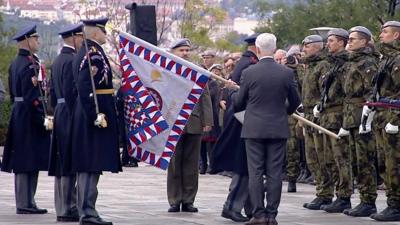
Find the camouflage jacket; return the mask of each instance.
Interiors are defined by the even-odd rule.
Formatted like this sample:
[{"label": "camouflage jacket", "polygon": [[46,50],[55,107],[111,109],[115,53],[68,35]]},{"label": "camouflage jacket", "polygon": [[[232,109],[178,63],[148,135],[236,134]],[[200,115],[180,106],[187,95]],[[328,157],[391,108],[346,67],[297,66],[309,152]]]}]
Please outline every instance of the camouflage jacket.
[{"label": "camouflage jacket", "polygon": [[320,103],[319,103],[322,108],[320,120],[320,125],[326,128],[331,129],[339,130],[342,126],[343,114],[343,101],[345,97],[343,86],[345,74],[347,73],[348,63],[348,53],[344,50],[334,55],[328,55],[327,60],[330,66],[328,72],[322,75],[319,80],[319,84],[321,89],[321,94]]},{"label": "camouflage jacket", "polygon": [[319,83],[320,77],[327,72],[329,68],[329,63],[320,55],[318,54],[313,56],[305,58],[304,61],[305,66],[304,71],[304,76],[299,78],[302,80],[302,91],[301,95],[306,116],[307,119],[313,120],[312,110],[315,105],[319,103],[321,95],[321,91]]},{"label": "camouflage jacket", "polygon": [[[388,44],[382,44],[379,47],[382,57],[379,67],[380,71],[386,65],[386,70],[387,72],[381,81],[377,81],[376,76],[373,80],[373,85],[375,90],[376,88],[380,97],[385,97],[395,99],[400,99],[400,41],[396,41]],[[391,124],[400,126],[400,110],[388,109],[384,109],[380,108],[378,111],[378,115],[376,115],[375,122],[379,128],[384,128],[385,124],[390,122]]]},{"label": "camouflage jacket", "polygon": [[379,55],[370,48],[363,48],[353,52],[349,56],[348,70],[345,76],[345,80],[343,86],[344,92],[345,94],[343,116],[343,128],[347,129],[351,128],[355,128],[359,126],[361,122],[361,117],[363,104],[368,98],[371,92],[371,85],[373,76],[377,73],[378,67],[378,59]]}]

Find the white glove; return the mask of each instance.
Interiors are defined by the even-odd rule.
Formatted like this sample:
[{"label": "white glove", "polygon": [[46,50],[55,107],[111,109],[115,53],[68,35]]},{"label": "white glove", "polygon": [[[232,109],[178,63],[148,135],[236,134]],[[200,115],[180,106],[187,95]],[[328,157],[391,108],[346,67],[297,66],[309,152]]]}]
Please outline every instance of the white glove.
[{"label": "white glove", "polygon": [[300,104],[296,109],[295,113],[304,118],[305,116],[304,112],[304,108],[302,104]]},{"label": "white glove", "polygon": [[97,117],[95,121],[94,120],[94,125],[100,127],[98,128],[103,128],[107,127],[107,122],[105,118],[105,114],[101,113],[97,114]]},{"label": "white glove", "polygon": [[344,137],[349,135],[350,134],[349,131],[342,128],[341,127],[338,133],[339,138],[340,137]]},{"label": "white glove", "polygon": [[363,117],[364,115],[368,116],[372,111],[372,110],[369,106],[365,105],[363,107],[362,113]]},{"label": "white glove", "polygon": [[46,116],[44,120],[43,126],[44,125],[46,130],[52,130],[53,128],[53,117],[51,116]]},{"label": "white glove", "polygon": [[316,105],[315,106],[313,109],[313,114],[315,118],[319,118],[320,116],[320,112],[319,107],[320,106]]},{"label": "white glove", "polygon": [[[367,116],[367,120],[365,124],[365,131],[363,125],[363,121],[366,115],[364,114],[363,114],[361,119],[361,123],[359,127],[359,133],[361,134],[365,134],[371,132],[372,128],[372,123],[374,116],[376,113],[376,111],[370,111],[368,115]],[[363,110],[364,112],[364,109]]]},{"label": "white glove", "polygon": [[399,127],[391,124],[392,123],[388,123],[385,127],[385,130],[387,134],[397,134],[399,131]]}]

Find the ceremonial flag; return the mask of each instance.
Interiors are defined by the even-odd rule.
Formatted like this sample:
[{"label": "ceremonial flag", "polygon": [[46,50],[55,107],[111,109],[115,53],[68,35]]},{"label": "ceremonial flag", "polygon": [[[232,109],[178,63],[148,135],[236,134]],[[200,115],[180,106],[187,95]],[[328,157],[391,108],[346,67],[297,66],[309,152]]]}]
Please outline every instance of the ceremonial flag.
[{"label": "ceremonial flag", "polygon": [[125,118],[127,130],[128,148],[129,154],[142,161],[165,170],[168,166],[170,159],[174,153],[176,145],[194,107],[198,101],[205,87],[210,76],[208,71],[129,34],[120,31],[119,38],[120,43],[119,54],[121,66],[123,72],[122,83],[122,92],[124,96],[125,108]]}]

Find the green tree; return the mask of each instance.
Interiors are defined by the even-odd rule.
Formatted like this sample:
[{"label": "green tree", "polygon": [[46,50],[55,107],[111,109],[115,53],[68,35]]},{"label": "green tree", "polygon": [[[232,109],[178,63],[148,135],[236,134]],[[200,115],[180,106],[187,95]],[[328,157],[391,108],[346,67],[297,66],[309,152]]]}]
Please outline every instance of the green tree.
[{"label": "green tree", "polygon": [[[258,14],[261,16],[261,22],[256,30],[259,32],[271,32],[277,35],[280,47],[295,43],[299,43],[303,38],[311,33],[308,29],[316,27],[340,27],[346,29],[359,25],[367,27],[377,36],[381,26],[385,21],[393,19],[395,20],[400,18],[398,14],[395,14],[395,5],[390,5],[392,1],[384,0],[310,0],[299,1],[291,6],[281,4],[269,5],[266,8],[265,1],[258,0],[259,8]],[[267,17],[268,13],[274,11],[273,17]]]}]

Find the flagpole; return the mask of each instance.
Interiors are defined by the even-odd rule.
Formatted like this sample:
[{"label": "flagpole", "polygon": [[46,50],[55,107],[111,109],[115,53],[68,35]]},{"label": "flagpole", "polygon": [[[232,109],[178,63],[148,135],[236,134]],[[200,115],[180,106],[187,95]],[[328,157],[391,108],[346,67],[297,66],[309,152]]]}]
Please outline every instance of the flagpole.
[{"label": "flagpole", "polygon": [[[152,51],[159,53],[157,54],[165,55],[170,58],[179,63],[184,64],[189,64],[191,67],[204,74],[208,74],[210,77],[223,82],[226,83],[232,83],[232,81],[223,78],[219,76],[214,74],[207,70],[201,67],[183,59],[174,55],[147,42],[132,35],[122,31],[112,28],[110,28],[114,31],[120,33],[133,39],[133,41],[144,47],[148,48]],[[305,124],[314,128],[326,134],[331,137],[336,138],[334,139],[339,139],[338,135],[312,122],[302,117],[295,114],[292,114],[292,118],[293,117],[297,120],[301,121]],[[236,85],[232,87],[238,89],[241,88],[237,85]]]}]

